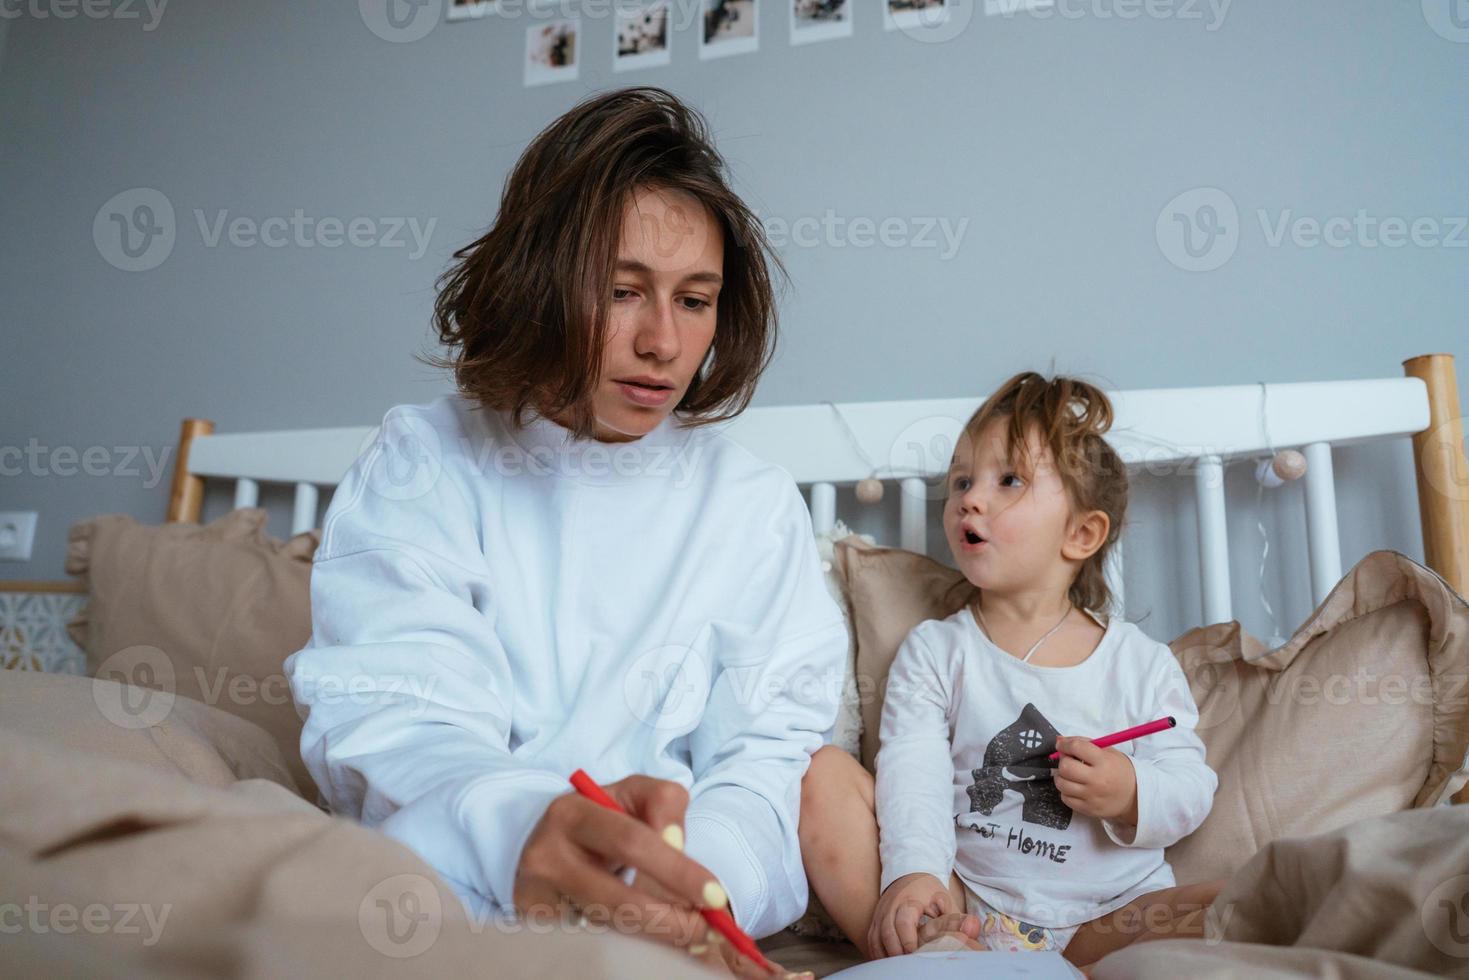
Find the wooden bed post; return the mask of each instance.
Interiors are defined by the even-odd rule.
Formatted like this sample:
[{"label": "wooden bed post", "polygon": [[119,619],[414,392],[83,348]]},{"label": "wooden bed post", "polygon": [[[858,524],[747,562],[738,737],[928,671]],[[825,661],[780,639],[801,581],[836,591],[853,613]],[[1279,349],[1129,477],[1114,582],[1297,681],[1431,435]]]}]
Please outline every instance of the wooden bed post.
[{"label": "wooden bed post", "polygon": [[174,470],[166,521],[171,523],[175,522],[198,523],[202,514],[204,487],[203,479],[190,473],[188,465],[191,443],[194,437],[212,434],[215,427],[212,421],[202,419],[186,418],[182,423],[178,447],[175,457]]},{"label": "wooden bed post", "polygon": [[[1425,381],[1430,409],[1429,428],[1413,436],[1413,442],[1426,564],[1442,576],[1460,595],[1469,595],[1469,462],[1466,458],[1464,424],[1459,402],[1453,355],[1435,354],[1412,358],[1403,362],[1405,374]],[[1454,804],[1469,805],[1469,786],[1464,787],[1451,799]]]},{"label": "wooden bed post", "polygon": [[1458,394],[1453,355],[1432,353],[1403,361],[1405,375],[1421,379],[1426,384],[1430,413],[1429,428],[1413,436],[1413,442],[1426,564],[1440,575],[1461,595],[1469,595],[1469,463],[1466,459],[1464,421]]}]

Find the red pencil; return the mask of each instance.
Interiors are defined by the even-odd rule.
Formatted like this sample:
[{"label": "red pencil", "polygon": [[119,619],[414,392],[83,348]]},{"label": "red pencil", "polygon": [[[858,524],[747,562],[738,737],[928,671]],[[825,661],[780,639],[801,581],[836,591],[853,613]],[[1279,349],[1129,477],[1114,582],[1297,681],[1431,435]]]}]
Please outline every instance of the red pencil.
[{"label": "red pencil", "polygon": [[[1168,729],[1176,726],[1176,719],[1172,716],[1168,716],[1095,739],[1094,744],[1101,749],[1125,741]],[[1061,753],[1057,751],[1050,754],[1048,759],[1058,759]]]},{"label": "red pencil", "polygon": [[[752,939],[740,929],[727,909],[700,908],[699,910],[707,922],[721,933],[739,951],[767,970],[774,970],[773,965],[765,958]],[[607,808],[625,814],[625,810],[612,798],[583,770],[578,769],[570,777],[571,783],[579,793]]]}]

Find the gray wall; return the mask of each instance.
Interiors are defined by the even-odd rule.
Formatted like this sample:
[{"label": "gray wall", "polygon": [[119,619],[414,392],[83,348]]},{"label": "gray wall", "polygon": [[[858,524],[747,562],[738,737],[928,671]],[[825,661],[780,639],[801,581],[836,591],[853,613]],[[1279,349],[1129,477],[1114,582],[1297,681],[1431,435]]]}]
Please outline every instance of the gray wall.
[{"label": "gray wall", "polygon": [[[211,417],[223,431],[373,423],[390,404],[430,399],[449,384],[410,358],[427,344],[433,280],[452,252],[491,222],[504,176],[530,136],[588,92],[628,83],[662,84],[706,111],[745,198],[769,220],[899,218],[913,234],[925,217],[968,222],[958,249],[856,246],[843,234],[810,248],[788,243],[782,346],[757,403],[982,395],[1017,369],[1076,371],[1120,388],[1397,376],[1402,358],[1440,350],[1458,355],[1469,387],[1468,248],[1271,244],[1258,216],[1437,219],[1469,215],[1469,46],[1436,32],[1418,2],[1235,3],[1224,10],[1154,4],[1163,15],[1124,19],[1117,0],[1067,0],[1062,17],[973,18],[954,38],[934,44],[882,29],[876,4],[861,2],[854,38],[793,49],[782,9],[766,6],[759,53],[700,63],[691,24],[679,26],[670,67],[614,76],[610,20],[585,20],[580,82],[524,90],[519,73],[527,17],[440,24],[413,43],[389,43],[368,30],[357,4],[174,2],[150,31],[148,10],[137,20],[20,16],[1,35],[0,267],[4,272],[1,447],[102,447],[110,470],[121,470],[127,446],[163,452],[185,415]],[[0,508],[41,511],[34,561],[0,566],[0,578],[59,577],[68,525],[98,511],[162,519],[168,486],[126,473],[61,475],[65,457],[43,456],[42,472],[0,477]],[[1162,639],[1198,620],[1189,480],[1139,480],[1127,583],[1148,630]],[[1384,546],[1422,557],[1408,448],[1402,443],[1338,452],[1344,561]],[[435,221],[427,253],[414,259],[410,248],[207,245],[196,219],[289,217],[299,207],[310,218]],[[110,266],[93,240],[93,219],[114,194],[138,187],[160,190],[176,211],[177,242],[161,266],[136,274]],[[1158,217],[1179,193],[1219,187],[1238,209],[1237,250],[1218,270],[1186,272]],[[1270,494],[1263,518],[1273,538],[1265,582],[1288,628],[1310,611],[1299,486]],[[1248,627],[1268,634],[1258,592],[1254,481],[1239,465],[1230,471],[1236,607]],[[895,492],[884,507],[847,511],[858,525],[890,536]]]}]

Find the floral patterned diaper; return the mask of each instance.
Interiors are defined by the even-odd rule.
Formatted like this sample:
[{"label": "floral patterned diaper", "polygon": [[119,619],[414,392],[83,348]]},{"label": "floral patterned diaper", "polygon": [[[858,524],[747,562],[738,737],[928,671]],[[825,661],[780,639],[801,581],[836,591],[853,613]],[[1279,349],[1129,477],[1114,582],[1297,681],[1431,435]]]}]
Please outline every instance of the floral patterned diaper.
[{"label": "floral patterned diaper", "polygon": [[980,919],[981,929],[978,941],[992,950],[1011,951],[1053,950],[1061,953],[1081,926],[1059,927],[1044,927],[1024,922],[994,908],[972,891],[966,884],[966,911]]}]

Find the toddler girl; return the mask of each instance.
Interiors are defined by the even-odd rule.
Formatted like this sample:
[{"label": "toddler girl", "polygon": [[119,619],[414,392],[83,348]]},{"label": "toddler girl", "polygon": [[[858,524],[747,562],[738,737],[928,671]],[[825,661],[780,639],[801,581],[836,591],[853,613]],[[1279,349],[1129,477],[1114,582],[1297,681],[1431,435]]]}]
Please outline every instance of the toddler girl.
[{"label": "toddler girl", "polygon": [[[803,783],[803,853],[810,884],[845,932],[872,958],[911,952],[925,939],[955,930],[981,949],[1056,949],[1082,966],[1138,938],[1198,936],[1205,910],[1223,882],[1178,887],[1162,850],[1199,827],[1210,809],[1217,781],[1194,729],[1198,714],[1185,677],[1169,649],[1131,624],[1103,613],[1110,600],[1102,565],[1121,528],[1128,492],[1126,469],[1103,437],[1112,422],[1112,405],[1100,390],[1081,381],[1024,373],[1011,378],[966,423],[948,471],[943,525],[967,593],[952,616],[921,623],[906,636],[889,671],[874,782],[844,751],[822,749]],[[1091,739],[1169,715],[1175,728],[1100,749]],[[851,825],[853,790],[865,804],[855,832]]]}]

